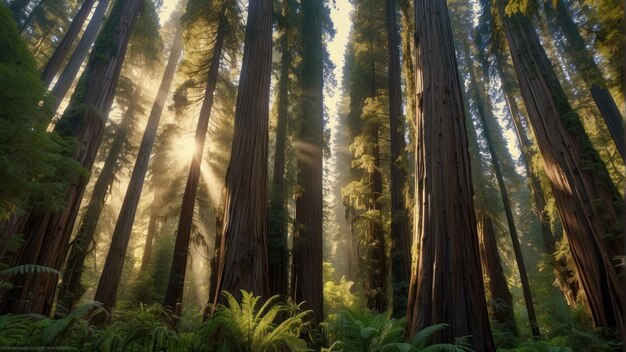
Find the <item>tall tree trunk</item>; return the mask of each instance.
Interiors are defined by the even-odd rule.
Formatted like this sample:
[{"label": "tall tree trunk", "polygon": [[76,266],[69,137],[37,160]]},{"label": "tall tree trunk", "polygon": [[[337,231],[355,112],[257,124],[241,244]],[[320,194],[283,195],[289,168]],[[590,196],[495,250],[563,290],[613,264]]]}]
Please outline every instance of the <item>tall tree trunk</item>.
[{"label": "tall tree trunk", "polygon": [[284,21],[280,41],[281,56],[277,103],[278,108],[277,117],[277,125],[272,184],[270,197],[268,227],[268,253],[269,285],[270,295],[288,295],[288,254],[287,233],[288,211],[286,204],[286,189],[284,180],[285,174],[285,152],[287,144],[287,134],[289,115],[290,98],[289,94],[290,77],[292,62],[292,48],[294,39],[290,34],[294,29],[293,16],[296,16],[294,0],[287,0],[282,2],[282,17]]},{"label": "tall tree trunk", "polygon": [[[130,237],[148,166],[158,127],[166,98],[170,88],[182,50],[182,35],[178,28],[160,87],[151,110],[138,153],[137,158],[128,187],[112,237],[111,245],[102,272],[94,300],[101,302],[106,310],[113,309],[116,301],[117,291],[128,244]],[[104,317],[101,315],[95,319],[96,324],[102,322]]]},{"label": "tall tree trunk", "polygon": [[448,323],[451,327],[433,336],[434,342],[454,342],[455,337],[471,335],[472,348],[481,351],[495,351],[488,320],[482,276],[471,183],[467,136],[461,90],[446,2],[441,0],[415,1],[415,33],[417,112],[415,121],[416,135],[415,236],[420,241],[414,240],[415,246],[419,245],[420,253],[417,266],[412,273],[407,310],[407,334],[412,335],[422,328],[439,323]]},{"label": "tall tree trunk", "polygon": [[[147,157],[149,162],[149,154],[151,154],[163,109],[175,75],[179,60],[183,50],[183,43],[182,28],[178,27],[174,36],[168,59],[159,88],[158,92],[152,107],[147,126],[142,139],[142,144],[145,140],[146,147],[142,150],[140,148],[140,153],[137,157],[146,158],[141,152],[148,153]],[[156,205],[157,201],[158,186],[155,187],[150,218],[142,260],[141,271],[145,271],[150,263],[152,252],[152,248],[158,220]],[[142,180],[142,186],[147,168],[142,173],[138,173],[137,178]]]},{"label": "tall tree trunk", "polygon": [[61,103],[65,97],[75,79],[78,72],[85,58],[89,52],[89,50],[97,35],[100,28],[109,4],[109,0],[98,0],[98,4],[79,42],[60,76],[51,91],[53,97],[52,106],[52,111],[57,111]]},{"label": "tall tree trunk", "polygon": [[[91,171],[102,137],[106,120],[113,101],[130,34],[143,3],[141,0],[118,0],[95,47],[77,90],[66,112],[54,129],[62,136],[74,138],[84,145],[72,155],[86,169]],[[60,270],[65,260],[72,230],[87,182],[86,177],[77,177],[69,186],[66,195],[66,208],[58,213],[46,212],[39,214],[31,214],[25,226],[26,241],[15,264],[37,264]],[[57,275],[35,273],[22,276],[9,298],[4,299],[3,312],[50,314],[57,283]]]},{"label": "tall tree trunk", "polygon": [[390,136],[391,142],[391,211],[392,215],[391,222],[392,254],[391,267],[393,316],[397,318],[405,316],[406,310],[408,287],[410,276],[410,248],[408,222],[408,214],[403,194],[406,181],[406,172],[404,166],[404,156],[405,150],[404,129],[402,115],[402,94],[401,89],[400,46],[396,15],[396,0],[387,0],[386,8],[387,22],[388,55]]},{"label": "tall tree trunk", "polygon": [[302,119],[298,139],[298,184],[301,188],[301,193],[296,200],[296,216],[297,228],[294,239],[291,298],[296,302],[304,302],[303,308],[313,311],[314,319],[320,323],[323,319],[323,290],[322,267],[323,245],[322,241],[323,223],[323,151],[324,136],[323,105],[323,55],[322,38],[323,4],[321,0],[306,0],[301,3],[302,19],[302,70],[300,78]]},{"label": "tall tree trunk", "polygon": [[[85,260],[93,244],[97,225],[116,171],[119,158],[127,140],[128,132],[131,123],[136,117],[130,107],[126,112],[113,140],[103,167],[96,182],[90,199],[78,229],[78,233],[71,244],[68,260],[65,266],[57,300],[56,316],[66,316],[86,290],[81,284],[81,279],[84,269]],[[137,102],[140,95],[140,89],[136,88],[135,97]]]},{"label": "tall tree trunk", "polygon": [[249,5],[240,83],[237,98],[232,149],[227,178],[227,192],[216,291],[214,302],[219,301],[222,290],[227,291],[239,298],[241,289],[253,292],[264,297],[268,297],[267,257],[267,181],[268,125],[272,46],[272,0],[257,0]]},{"label": "tall tree trunk", "polygon": [[[364,290],[366,297],[366,303],[367,307],[380,313],[385,313],[387,306],[387,274],[386,251],[386,238],[381,219],[370,219],[367,231],[367,241],[366,245],[367,251],[368,267],[364,281]],[[370,124],[368,127],[371,141],[368,153],[374,160],[374,167],[372,172],[368,173],[369,183],[369,191],[367,203],[367,210],[378,213],[382,212],[382,205],[379,199],[382,195],[383,189],[382,175],[380,167],[379,124]]]},{"label": "tall tree trunk", "polygon": [[504,12],[505,2],[501,1],[498,6],[520,84],[522,94],[552,188],[563,226],[568,238],[573,257],[578,267],[582,285],[585,291],[594,322],[598,326],[623,328],[626,323],[626,287],[622,286],[613,258],[624,253],[624,244],[620,236],[623,220],[623,201],[612,182],[604,165],[593,148],[576,113],[571,108],[536,34],[527,18],[520,14],[506,16]]},{"label": "tall tree trunk", "polygon": [[614,99],[605,85],[605,81],[602,73],[595,61],[591,52],[588,50],[584,40],[579,31],[579,27],[574,21],[567,9],[567,3],[563,1],[554,2],[545,2],[545,9],[547,17],[554,19],[550,21],[559,26],[566,40],[564,45],[565,49],[576,68],[577,73],[581,75],[594,100],[604,119],[610,133],[622,158],[626,160],[626,152],[622,135],[622,117],[616,104]]},{"label": "tall tree trunk", "polygon": [[[495,121],[496,117],[491,112],[491,110],[485,109],[485,102],[479,91],[475,90],[475,104],[477,108],[477,114],[483,128],[483,132],[487,145],[496,177],[506,217],[513,248],[518,269],[531,330],[533,338],[539,338],[540,334],[527,272],[514,219],[509,197],[499,159],[491,135],[490,121]],[[477,87],[478,82],[475,71],[475,67],[469,62],[470,84]],[[466,56],[468,60],[472,57],[467,49]]]},{"label": "tall tree trunk", "polygon": [[164,307],[176,308],[176,304],[182,304],[185,275],[186,271],[190,237],[193,223],[193,217],[196,195],[201,173],[201,164],[203,153],[213,101],[213,95],[216,87],[226,27],[226,18],[223,10],[220,16],[219,23],[216,34],[212,57],[208,74],[206,87],[195,135],[195,149],[191,163],[183,197],[176,238],[170,274],[166,294],[164,300]]},{"label": "tall tree trunk", "polygon": [[522,123],[521,110],[516,101],[512,86],[514,78],[509,65],[505,63],[506,58],[496,54],[496,68],[501,78],[503,91],[506,104],[510,113],[517,139],[520,146],[521,154],[520,158],[528,177],[528,184],[533,196],[535,211],[541,227],[544,250],[550,257],[560,289],[563,293],[568,304],[572,305],[576,303],[578,295],[579,289],[575,275],[567,266],[565,260],[555,258],[556,246],[556,239],[551,229],[551,221],[550,217],[547,213],[547,201],[538,176],[532,165],[534,153],[532,149],[532,144]]},{"label": "tall tree trunk", "polygon": [[519,336],[514,316],[512,298],[503,269],[491,220],[488,215],[483,215],[478,217],[478,232],[480,241],[480,257],[483,271],[488,279],[488,288],[491,300],[490,303],[494,318],[500,324],[508,330],[515,336]]},{"label": "tall tree trunk", "polygon": [[63,62],[69,53],[72,46],[77,36],[81,30],[85,21],[90,13],[93,6],[96,0],[84,0],[79,11],[74,18],[70,26],[52,56],[48,61],[41,75],[41,79],[46,87],[48,87],[59,70]]},{"label": "tall tree trunk", "polygon": [[[140,269],[141,273],[147,273],[147,271],[152,259],[152,251],[154,240],[155,235],[157,231],[158,214],[155,206],[157,200],[155,195],[152,202],[149,221],[144,247]],[[157,191],[155,188],[155,194]]]}]

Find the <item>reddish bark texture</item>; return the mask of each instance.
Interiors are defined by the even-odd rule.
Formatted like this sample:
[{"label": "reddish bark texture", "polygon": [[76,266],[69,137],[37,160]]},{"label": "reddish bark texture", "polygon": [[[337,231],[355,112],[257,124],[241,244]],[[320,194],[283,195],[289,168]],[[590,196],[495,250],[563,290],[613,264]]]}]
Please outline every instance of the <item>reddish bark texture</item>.
[{"label": "reddish bark texture", "polygon": [[509,16],[504,13],[505,0],[498,4],[524,100],[550,182],[564,230],[568,237],[572,254],[578,268],[582,286],[585,292],[594,321],[597,326],[616,327],[622,332],[625,324],[626,290],[623,286],[613,258],[624,254],[624,245],[621,232],[623,220],[623,201],[612,182],[604,165],[593,148],[576,113],[571,108],[550,63],[528,18],[520,14]]},{"label": "reddish bark texture", "polygon": [[439,323],[449,323],[449,328],[433,336],[434,342],[454,342],[455,337],[471,335],[472,348],[479,351],[495,351],[488,320],[482,276],[472,192],[467,137],[463,104],[447,6],[444,0],[415,1],[415,46],[417,109],[415,122],[416,142],[415,229],[416,243],[420,249],[418,262],[412,274],[409,290],[407,333],[412,335],[422,328]]},{"label": "reddish bark texture", "polygon": [[239,298],[241,289],[251,291],[257,295],[268,298],[267,231],[267,170],[269,101],[272,55],[272,0],[251,1],[249,6],[240,84],[237,98],[233,141],[226,186],[225,212],[220,257],[214,302],[219,302],[222,290],[227,291]]},{"label": "reddish bark texture", "polygon": [[478,217],[478,231],[480,242],[480,252],[482,268],[488,280],[487,287],[491,298],[490,303],[491,311],[497,322],[510,331],[516,337],[518,333],[513,310],[512,298],[504,272],[498,251],[496,238],[494,232],[491,220],[486,214]]}]

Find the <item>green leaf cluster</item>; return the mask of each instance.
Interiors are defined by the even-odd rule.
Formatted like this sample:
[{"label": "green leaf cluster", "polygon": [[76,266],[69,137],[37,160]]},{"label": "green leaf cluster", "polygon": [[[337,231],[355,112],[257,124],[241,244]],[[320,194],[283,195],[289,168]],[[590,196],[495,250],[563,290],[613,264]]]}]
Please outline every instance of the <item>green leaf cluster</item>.
[{"label": "green leaf cluster", "polygon": [[29,204],[29,210],[58,210],[64,207],[64,194],[67,183],[72,173],[79,170],[78,164],[63,155],[74,148],[71,140],[62,138],[47,130],[52,115],[48,107],[45,88],[39,79],[39,73],[36,68],[35,61],[17,32],[17,28],[6,7],[0,5],[0,22],[4,24],[0,28],[0,182],[0,224],[13,214],[22,210]]}]

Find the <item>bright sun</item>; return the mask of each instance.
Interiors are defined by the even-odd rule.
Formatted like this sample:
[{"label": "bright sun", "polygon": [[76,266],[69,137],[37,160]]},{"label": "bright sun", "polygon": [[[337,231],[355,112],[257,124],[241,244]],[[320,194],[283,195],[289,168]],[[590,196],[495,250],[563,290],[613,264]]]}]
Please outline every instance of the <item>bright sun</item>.
[{"label": "bright sun", "polygon": [[183,135],[177,140],[176,147],[176,155],[180,156],[180,162],[186,163],[192,158],[194,153],[196,150],[196,146],[195,139],[193,135]]}]

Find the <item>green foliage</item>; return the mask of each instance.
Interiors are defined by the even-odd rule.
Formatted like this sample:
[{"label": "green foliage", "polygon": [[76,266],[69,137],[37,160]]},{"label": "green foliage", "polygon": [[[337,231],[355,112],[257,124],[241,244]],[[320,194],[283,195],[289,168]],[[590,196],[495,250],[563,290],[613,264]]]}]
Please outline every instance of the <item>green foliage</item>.
[{"label": "green foliage", "polygon": [[498,349],[499,352],[513,351],[518,352],[584,352],[588,351],[605,352],[617,351],[621,348],[621,344],[610,340],[603,338],[600,331],[591,331],[587,332],[572,328],[567,330],[564,334],[553,337],[548,340],[532,341],[523,342],[511,349]]},{"label": "green foliage", "polygon": [[0,46],[0,185],[0,223],[7,219],[13,214],[22,210],[29,204],[29,210],[60,210],[63,206],[65,187],[71,175],[80,169],[75,162],[62,155],[73,148],[71,141],[60,137],[54,133],[46,132],[52,115],[49,110],[45,93],[45,88],[39,79],[39,75],[32,57],[18,33],[15,25],[6,7],[0,6]]},{"label": "green foliage", "polygon": [[[307,326],[305,319],[311,312],[290,309],[282,304],[278,304],[280,296],[275,296],[266,301],[261,308],[257,309],[260,297],[254,297],[252,293],[241,290],[242,299],[240,304],[230,293],[223,292],[228,306],[220,305],[214,317],[201,327],[198,333],[197,347],[203,350],[216,351],[239,351],[243,352],[280,351],[308,351],[306,342],[299,337]],[[287,314],[287,319],[280,319]]]},{"label": "green foliage", "polygon": [[128,310],[120,312],[118,316],[114,317],[114,322],[104,330],[101,334],[93,343],[89,350],[106,352],[121,351],[137,352],[150,351],[178,351],[183,350],[191,344],[188,336],[181,334],[179,336],[173,328],[174,324],[171,312],[157,304],[148,306],[142,304],[136,309]]},{"label": "green foliage", "polygon": [[447,324],[440,324],[424,328],[408,341],[404,342],[405,319],[391,319],[385,314],[375,314],[365,309],[345,309],[340,312],[327,324],[332,345],[325,351],[376,352],[389,352],[396,351],[400,352],[413,351],[469,351],[467,339],[458,339],[457,344],[429,344],[429,340],[433,334],[446,328]]},{"label": "green foliage", "polygon": [[69,350],[84,351],[84,345],[86,341],[94,336],[97,332],[94,328],[89,325],[88,320],[95,314],[102,313],[102,308],[100,304],[96,302],[92,302],[78,307],[67,316],[61,319],[52,319],[38,315],[33,314],[27,315],[6,315],[0,316],[0,346],[13,346],[17,347],[38,346],[63,346]]}]

